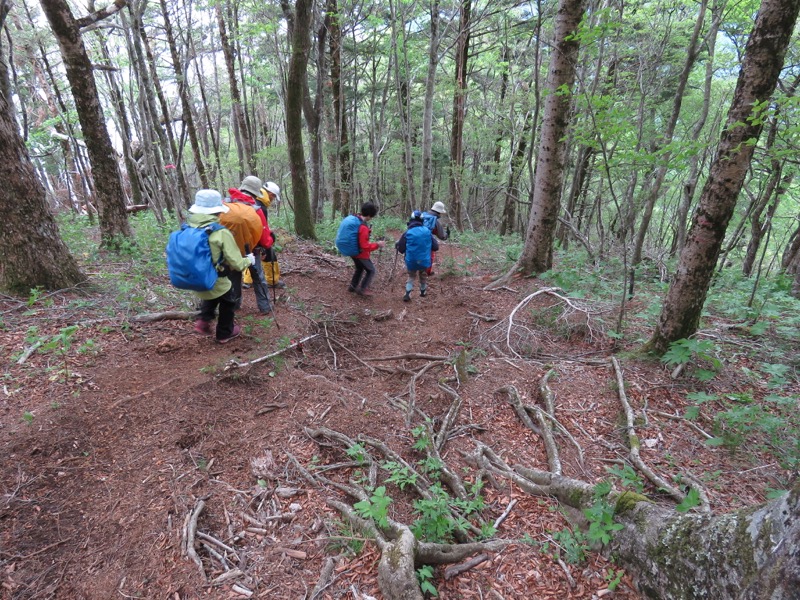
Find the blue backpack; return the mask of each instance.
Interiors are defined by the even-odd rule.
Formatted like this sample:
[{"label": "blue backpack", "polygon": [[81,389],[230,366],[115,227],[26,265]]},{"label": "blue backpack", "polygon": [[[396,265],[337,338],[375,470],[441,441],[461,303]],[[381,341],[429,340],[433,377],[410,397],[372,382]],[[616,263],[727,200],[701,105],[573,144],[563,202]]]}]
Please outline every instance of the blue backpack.
[{"label": "blue backpack", "polygon": [[338,251],[344,256],[355,257],[360,253],[360,249],[358,239],[358,233],[362,222],[360,218],[354,215],[349,215],[343,219],[339,227],[335,240],[335,244]]},{"label": "blue backpack", "polygon": [[218,277],[217,266],[222,262],[222,254],[216,264],[213,262],[209,241],[209,237],[212,232],[224,228],[220,223],[213,223],[201,228],[191,227],[186,223],[182,223],[180,231],[171,232],[166,249],[167,265],[171,283],[175,288],[196,291],[210,291],[214,286]]},{"label": "blue backpack", "polygon": [[431,265],[432,235],[430,231],[424,226],[416,226],[409,228],[406,232],[406,244],[405,261],[408,271],[417,270],[428,269]]},{"label": "blue backpack", "polygon": [[423,212],[422,217],[424,226],[432,232],[434,232],[436,228],[438,219],[436,215],[431,214],[427,212]]}]

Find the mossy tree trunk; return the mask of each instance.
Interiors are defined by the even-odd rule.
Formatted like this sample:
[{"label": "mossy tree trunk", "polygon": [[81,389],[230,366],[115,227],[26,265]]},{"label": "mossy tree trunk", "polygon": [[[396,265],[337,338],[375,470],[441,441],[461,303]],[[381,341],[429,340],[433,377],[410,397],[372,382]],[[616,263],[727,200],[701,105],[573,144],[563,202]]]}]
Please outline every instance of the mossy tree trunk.
[{"label": "mossy tree trunk", "polygon": [[633,573],[639,589],[647,598],[662,599],[695,598],[753,600],[757,599],[784,600],[797,599],[800,586],[800,480],[789,494],[766,505],[717,516],[705,514],[683,514],[648,503],[640,502],[631,510],[619,515],[619,520],[627,526],[615,535],[613,544],[609,549],[620,563]]}]

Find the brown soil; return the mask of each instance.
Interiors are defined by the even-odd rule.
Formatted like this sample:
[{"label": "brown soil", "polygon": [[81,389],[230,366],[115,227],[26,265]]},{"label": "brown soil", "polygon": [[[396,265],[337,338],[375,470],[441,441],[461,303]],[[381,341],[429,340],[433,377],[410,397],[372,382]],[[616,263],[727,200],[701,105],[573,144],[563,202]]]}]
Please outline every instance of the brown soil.
[{"label": "brown soil", "polygon": [[[406,424],[411,378],[434,361],[412,386],[416,408],[439,424],[452,399],[440,383],[456,389],[464,403],[443,457],[470,482],[476,474],[462,459],[479,439],[512,462],[545,469],[546,457],[541,439],[519,421],[500,388],[515,385],[527,404],[540,404],[539,383],[552,366],[557,418],[575,440],[557,436],[566,475],[594,482],[606,476],[606,468],[627,455],[615,378],[608,362],[613,342],[578,313],[559,321],[563,303],[544,293],[515,315],[511,338],[506,335],[509,314],[522,299],[543,286],[536,280],[519,280],[496,292],[483,291],[489,273],[464,276],[441,272],[433,276],[429,296],[402,303],[402,259],[393,276],[390,252],[379,258],[375,298],[362,298],[345,291],[351,271],[346,260],[322,253],[316,245],[288,243],[281,257],[287,289],[280,291],[274,320],[265,319],[256,312],[252,291],[245,291],[245,305],[238,318],[246,333],[225,346],[193,332],[191,320],[136,321],[115,309],[112,297],[76,308],[77,293],[56,293],[31,305],[3,297],[0,348],[6,367],[0,402],[0,585],[0,598],[151,599],[240,598],[246,588],[257,598],[294,599],[310,597],[327,557],[341,556],[322,598],[381,598],[376,579],[378,550],[368,542],[356,553],[363,534],[351,532],[326,499],[348,500],[339,491],[311,486],[290,462],[289,454],[306,466],[349,461],[339,448],[317,446],[304,429],[326,427],[352,437],[367,435],[381,440],[412,463],[419,459],[410,430],[423,421],[419,412]],[[614,566],[596,554],[578,566],[555,560],[552,533],[570,525],[551,500],[529,497],[505,480],[486,483],[484,518],[491,524],[513,500],[518,501],[496,534],[499,538],[533,541],[513,544],[472,569],[446,580],[441,566],[434,579],[440,598],[637,598],[627,574],[612,595],[604,575]],[[721,511],[764,501],[763,490],[785,476],[776,466],[706,446],[698,430],[657,413],[683,414],[686,390],[699,388],[686,377],[673,380],[660,363],[622,361],[629,400],[648,420],[637,422],[644,460],[667,478],[684,472],[706,481],[714,510]],[[203,500],[196,530],[227,544],[231,551],[195,537],[202,569],[180,550],[185,520]],[[64,356],[44,347],[22,359],[25,349],[73,324],[79,326]],[[412,495],[388,483],[393,518],[410,524]],[[467,250],[446,243],[442,253],[457,273],[466,273]],[[739,389],[737,364],[731,364],[707,389]],[[308,336],[314,338],[252,366],[226,370],[226,366],[272,354]],[[345,482],[359,475],[351,468],[325,472],[329,478]],[[467,369],[458,378],[453,359],[467,348]],[[211,581],[236,568],[242,573],[214,586]],[[408,358],[413,354],[440,356],[446,360]],[[225,567],[208,549],[228,560]]]}]

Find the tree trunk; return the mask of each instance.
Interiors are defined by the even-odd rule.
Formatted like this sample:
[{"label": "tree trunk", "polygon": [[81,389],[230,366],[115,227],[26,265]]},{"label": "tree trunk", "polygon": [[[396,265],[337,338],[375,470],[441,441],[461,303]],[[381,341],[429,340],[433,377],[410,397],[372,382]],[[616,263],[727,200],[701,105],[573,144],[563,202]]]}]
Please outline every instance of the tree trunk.
[{"label": "tree trunk", "polygon": [[[220,41],[225,59],[229,80],[232,108],[234,119],[234,135],[239,156],[240,179],[255,172],[251,145],[236,74],[235,62],[232,48],[229,42],[220,2],[216,6],[217,21],[220,35]],[[302,88],[299,93],[302,100]],[[304,60],[307,64],[307,55]]]},{"label": "tree trunk", "polygon": [[[31,289],[41,286],[48,291],[74,287],[87,279],[61,239],[55,222],[47,206],[45,190],[37,177],[13,114],[13,109],[8,101],[10,88],[5,61],[0,59],[0,180],[3,184],[0,188],[0,211],[3,215],[3,233],[0,238],[0,289],[8,293],[28,295]],[[0,28],[5,17],[7,5],[0,1]]]},{"label": "tree trunk", "polygon": [[[674,94],[672,111],[663,136],[658,142],[655,151],[657,152],[670,145],[673,139],[675,128],[679,118],[684,95],[688,80],[697,58],[700,46],[699,42],[707,5],[707,0],[701,0],[698,11],[694,29],[687,50],[686,58],[683,69],[677,81],[677,88]],[[671,151],[665,151],[661,157],[646,198],[639,229],[635,237],[635,242],[631,262],[634,267],[641,262],[644,241],[648,231],[654,208],[664,181],[672,155]]]},{"label": "tree trunk", "polygon": [[[408,46],[405,31],[405,18],[397,13],[397,0],[390,0],[391,16],[391,44],[394,62],[395,74],[396,96],[398,105],[399,117],[404,147],[405,187],[404,203],[401,209],[403,213],[409,212],[409,206],[418,207],[414,176],[413,145],[413,135],[411,121],[408,77],[410,68],[408,60]],[[398,32],[398,23],[403,33],[403,61],[401,64],[398,48],[400,42]]]},{"label": "tree trunk", "polygon": [[456,53],[455,74],[455,89],[454,93],[450,156],[450,179],[449,186],[451,206],[449,210],[458,228],[463,230],[462,199],[463,170],[464,166],[463,139],[464,123],[466,111],[467,75],[471,22],[471,0],[463,0],[461,4],[459,29]]},{"label": "tree trunk", "polygon": [[296,0],[293,23],[292,42],[292,51],[287,78],[286,105],[286,131],[291,173],[295,215],[295,231],[301,238],[316,239],[314,223],[309,200],[308,180],[305,162],[302,127],[303,93],[307,70],[308,56],[310,46],[311,10],[314,0]]},{"label": "tree trunk", "polygon": [[324,75],[327,71],[326,58],[327,33],[329,29],[329,16],[327,13],[317,32],[316,57],[317,73],[315,95],[311,96],[307,77],[304,85],[303,108],[306,124],[310,136],[311,170],[311,211],[315,222],[321,221],[323,214],[324,193],[322,193],[323,187],[323,161],[321,127],[324,88],[326,81]]},{"label": "tree trunk", "polygon": [[754,27],[747,44],[743,62],[726,125],[686,243],[675,276],[672,280],[654,334],[644,349],[664,353],[672,342],[688,337],[696,332],[705,300],[723,240],[755,148],[749,141],[759,139],[763,123],[755,108],[768,100],[775,89],[800,6],[800,0],[764,0],[758,13]]},{"label": "tree trunk", "polygon": [[101,234],[101,248],[118,248],[124,240],[132,236],[125,208],[125,199],[115,152],[106,127],[103,112],[94,77],[92,65],[85,48],[78,26],[67,3],[63,0],[41,0],[41,5],[59,44],[91,164],[97,199]]},{"label": "tree trunk", "polygon": [[440,12],[438,0],[432,0],[430,8],[430,39],[428,51],[428,62],[426,78],[422,124],[421,190],[421,210],[433,204],[432,187],[433,173],[432,162],[433,140],[433,108],[436,74],[439,62],[439,47],[440,43],[439,24],[439,16]]},{"label": "tree trunk", "polygon": [[579,39],[574,34],[582,18],[585,0],[560,0],[557,13],[554,48],[550,63],[547,86],[549,93],[546,98],[535,173],[535,182],[531,209],[523,252],[513,270],[518,270],[526,274],[541,273],[551,268],[554,236],[559,208],[564,168],[564,159],[561,141],[566,131],[569,116],[571,94],[559,91],[572,88],[575,72],[574,68],[579,48]]},{"label": "tree trunk", "polygon": [[753,507],[717,516],[705,514],[680,514],[650,503],[640,502],[631,510],[616,517],[627,526],[617,533],[609,551],[634,574],[639,589],[647,598],[666,599],[703,598],[749,600],[794,600],[800,589],[800,480],[790,493],[761,507]]},{"label": "tree trunk", "polygon": [[333,193],[333,214],[340,213],[344,216],[350,213],[350,156],[344,88],[341,76],[342,56],[341,24],[337,0],[327,0],[327,11],[330,22],[329,40],[331,85],[334,123],[334,130],[336,134],[335,144],[334,165],[336,169],[334,176],[335,183]]}]

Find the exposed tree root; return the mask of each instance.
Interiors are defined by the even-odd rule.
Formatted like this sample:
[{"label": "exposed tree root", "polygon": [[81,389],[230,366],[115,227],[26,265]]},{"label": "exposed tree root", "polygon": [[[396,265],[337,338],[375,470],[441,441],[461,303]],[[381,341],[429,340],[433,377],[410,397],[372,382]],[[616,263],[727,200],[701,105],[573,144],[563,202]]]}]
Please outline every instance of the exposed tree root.
[{"label": "exposed tree root", "polygon": [[[658,488],[663,490],[679,503],[685,499],[685,494],[667,481],[648,466],[640,456],[640,442],[635,430],[633,410],[627,398],[623,375],[617,359],[612,356],[611,361],[616,377],[619,398],[622,405],[626,420],[626,428],[629,451],[629,460],[642,474]],[[710,511],[710,507],[707,502],[701,505],[704,511]],[[704,491],[700,498],[706,498]],[[698,491],[703,489],[698,487]]]}]

